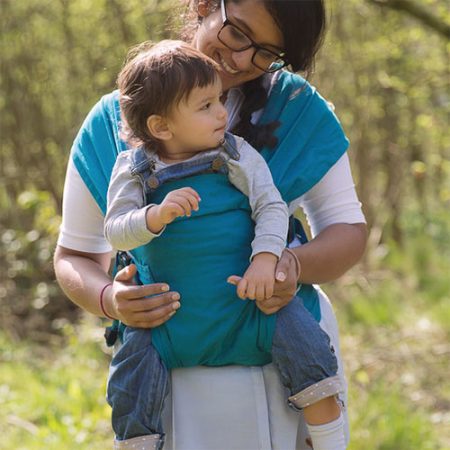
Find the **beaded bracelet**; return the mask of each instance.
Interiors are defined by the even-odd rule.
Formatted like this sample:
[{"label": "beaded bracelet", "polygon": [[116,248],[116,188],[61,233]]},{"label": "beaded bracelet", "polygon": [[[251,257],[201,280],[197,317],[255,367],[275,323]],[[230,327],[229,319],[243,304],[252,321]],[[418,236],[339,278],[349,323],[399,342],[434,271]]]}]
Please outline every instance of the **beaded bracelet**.
[{"label": "beaded bracelet", "polygon": [[101,310],[105,317],[109,318],[107,319],[116,320],[108,314],[105,309],[104,304],[104,293],[107,288],[113,284],[114,283],[110,282],[103,287],[100,294],[99,301],[100,306]]}]

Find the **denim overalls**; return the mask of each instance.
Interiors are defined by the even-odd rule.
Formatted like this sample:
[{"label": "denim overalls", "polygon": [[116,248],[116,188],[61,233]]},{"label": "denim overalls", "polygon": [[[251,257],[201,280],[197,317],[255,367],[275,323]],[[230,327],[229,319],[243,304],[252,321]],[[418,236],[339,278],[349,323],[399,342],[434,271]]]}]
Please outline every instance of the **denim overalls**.
[{"label": "denim overalls", "polygon": [[[158,351],[152,343],[152,336],[159,330],[142,329],[126,327],[123,336],[123,344],[112,360],[108,385],[108,401],[113,408],[112,418],[113,428],[119,441],[130,439],[139,436],[160,435],[159,446],[163,445],[164,435],[161,424],[161,417],[165,398],[168,392],[168,371]],[[291,403],[296,407],[301,408],[321,399],[335,394],[340,390],[336,380],[337,362],[330,345],[329,337],[320,327],[318,323],[306,309],[300,299],[296,297],[285,307],[276,314],[276,324],[273,335],[271,351],[272,360],[279,370],[282,381],[289,392]],[[222,147],[213,152],[206,152],[197,159],[172,165],[158,171],[154,170],[154,164],[142,149],[135,150],[132,155],[131,173],[140,179],[148,203],[153,203],[153,194],[162,186],[175,181],[207,174],[228,174],[226,158],[239,159],[239,153],[236,148],[234,137],[227,133]],[[213,293],[210,301],[215,301]]]}]

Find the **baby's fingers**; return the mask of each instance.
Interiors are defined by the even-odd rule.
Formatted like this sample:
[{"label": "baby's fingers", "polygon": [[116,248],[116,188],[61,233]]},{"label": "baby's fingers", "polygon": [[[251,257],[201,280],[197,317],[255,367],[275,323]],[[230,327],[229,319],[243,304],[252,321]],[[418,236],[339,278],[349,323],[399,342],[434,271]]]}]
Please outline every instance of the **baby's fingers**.
[{"label": "baby's fingers", "polygon": [[[265,289],[265,299],[270,299],[273,295],[274,291],[274,283],[272,282],[270,282],[266,284]],[[264,299],[260,299],[263,300],[265,300]]]},{"label": "baby's fingers", "polygon": [[242,278],[239,282],[237,286],[237,295],[243,300],[245,300],[247,297],[246,293],[247,291],[247,285],[248,283],[246,279],[244,278]]},{"label": "baby's fingers", "polygon": [[255,294],[255,298],[257,301],[261,301],[265,299],[266,297],[266,287],[264,282],[261,282],[256,284]]},{"label": "baby's fingers", "polygon": [[176,192],[189,202],[190,208],[191,210],[198,211],[199,207],[199,203],[201,199],[198,193],[193,189],[189,187],[188,187],[180,189]]},{"label": "baby's fingers", "polygon": [[256,300],[257,285],[255,282],[249,281],[247,282],[246,297],[252,300]]},{"label": "baby's fingers", "polygon": [[197,199],[198,202],[202,201],[201,200],[200,196],[194,189],[189,187],[185,187],[185,188],[180,189],[180,191],[188,193]]},{"label": "baby's fingers", "polygon": [[188,201],[192,210],[197,211],[199,210],[199,207],[200,197],[189,192],[185,192],[185,197]]},{"label": "baby's fingers", "polygon": [[239,282],[242,278],[242,277],[236,275],[232,275],[227,278],[227,282],[233,285],[237,286]]},{"label": "baby's fingers", "polygon": [[180,217],[185,215],[185,211],[182,205],[180,205],[176,200],[172,200],[165,205],[165,210],[166,218],[168,215],[170,220],[174,220],[176,217]]},{"label": "baby's fingers", "polygon": [[172,201],[177,203],[182,209],[183,213],[180,215],[183,215],[190,216],[192,208],[188,198],[187,198],[185,193],[180,192],[176,192],[172,198]]}]

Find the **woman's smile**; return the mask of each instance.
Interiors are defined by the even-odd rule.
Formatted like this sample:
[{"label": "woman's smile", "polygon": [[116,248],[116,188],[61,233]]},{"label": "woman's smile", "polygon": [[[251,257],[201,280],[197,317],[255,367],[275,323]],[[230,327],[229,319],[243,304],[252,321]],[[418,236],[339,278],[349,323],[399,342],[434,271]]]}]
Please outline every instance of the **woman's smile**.
[{"label": "woman's smile", "polygon": [[235,69],[229,65],[221,54],[218,54],[218,61],[223,70],[231,75],[235,75],[239,73],[239,70]]}]

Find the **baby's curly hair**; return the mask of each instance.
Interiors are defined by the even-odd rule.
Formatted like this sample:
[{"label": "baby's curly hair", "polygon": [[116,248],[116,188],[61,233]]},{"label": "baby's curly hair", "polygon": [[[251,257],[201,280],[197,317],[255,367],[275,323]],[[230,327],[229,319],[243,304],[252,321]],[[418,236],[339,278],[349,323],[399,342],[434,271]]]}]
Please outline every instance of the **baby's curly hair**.
[{"label": "baby's curly hair", "polygon": [[166,116],[182,101],[188,98],[193,89],[210,85],[218,79],[217,63],[185,42],[173,40],[164,40],[158,43],[145,42],[131,49],[117,80],[121,113],[121,138],[127,142],[131,147],[138,147],[142,146],[147,149],[158,147],[161,143],[152,136],[147,127],[147,119],[153,114]]}]

